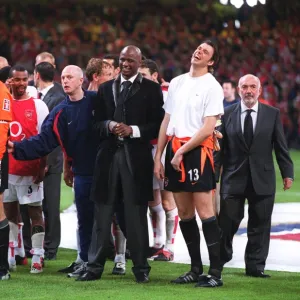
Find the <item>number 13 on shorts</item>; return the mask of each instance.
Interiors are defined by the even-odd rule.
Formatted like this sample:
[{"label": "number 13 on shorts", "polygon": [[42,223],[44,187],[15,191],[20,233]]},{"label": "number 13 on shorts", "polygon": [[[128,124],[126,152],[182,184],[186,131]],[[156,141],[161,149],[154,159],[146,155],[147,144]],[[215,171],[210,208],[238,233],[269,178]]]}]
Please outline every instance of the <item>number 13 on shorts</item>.
[{"label": "number 13 on shorts", "polygon": [[199,180],[199,169],[195,168],[194,169],[190,169],[187,173],[189,174],[189,178],[191,183],[194,184]]}]

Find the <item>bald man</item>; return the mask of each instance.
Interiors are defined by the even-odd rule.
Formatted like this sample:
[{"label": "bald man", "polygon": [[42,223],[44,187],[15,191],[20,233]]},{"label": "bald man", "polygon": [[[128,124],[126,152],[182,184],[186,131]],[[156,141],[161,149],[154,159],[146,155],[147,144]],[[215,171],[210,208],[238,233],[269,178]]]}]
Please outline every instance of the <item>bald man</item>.
[{"label": "bald man", "polygon": [[100,279],[102,275],[106,259],[106,251],[110,235],[110,227],[113,213],[116,211],[119,224],[127,240],[133,263],[132,270],[138,283],[145,283],[149,281],[148,277],[150,270],[147,260],[147,252],[149,244],[147,221],[147,211],[148,201],[153,201],[152,192],[153,165],[151,140],[157,138],[159,129],[164,114],[163,107],[163,95],[159,84],[144,78],[137,72],[141,62],[141,50],[134,46],[128,46],[121,51],[119,60],[121,73],[115,80],[111,80],[100,85],[97,102],[95,107],[94,122],[95,137],[98,137],[99,145],[91,197],[95,204],[95,215],[92,244],[89,254],[89,260],[87,271],[76,280],[83,281],[88,281]]},{"label": "bald man", "polygon": [[249,207],[248,211],[249,219],[247,228],[248,240],[245,253],[246,275],[254,277],[266,278],[271,276],[264,273],[265,265],[269,250],[271,219],[275,194],[275,173],[272,153],[273,149],[281,172],[284,192],[292,186],[294,176],[293,163],[289,154],[278,109],[258,102],[261,91],[261,85],[259,80],[256,76],[249,74],[240,78],[238,86],[238,92],[242,101],[225,109],[220,128],[224,138],[220,140],[221,151],[215,153],[215,164],[216,178],[219,182],[220,167],[224,167],[221,177],[221,206],[219,218],[219,224],[222,230],[221,245],[221,261],[222,265],[230,261],[233,253],[232,240],[239,227],[240,223],[244,216],[244,209],[245,199],[247,199]]},{"label": "bald man", "polygon": [[2,69],[4,67],[9,66],[7,59],[4,57],[0,56],[0,69]]},{"label": "bald man", "polygon": [[83,72],[78,66],[70,65],[62,70],[61,79],[63,88],[68,97],[53,109],[43,124],[41,133],[33,138],[17,143],[9,143],[9,152],[13,152],[14,157],[19,160],[30,160],[45,156],[52,151],[59,145],[64,149],[66,165],[65,181],[71,188],[74,179],[75,200],[77,211],[79,229],[80,245],[80,257],[66,270],[70,272],[69,277],[77,276],[71,272],[84,267],[88,259],[88,249],[90,245],[93,221],[93,204],[89,199],[98,141],[92,134],[92,126],[93,108],[96,97],[96,93],[91,91],[83,91],[82,87],[83,79]]}]

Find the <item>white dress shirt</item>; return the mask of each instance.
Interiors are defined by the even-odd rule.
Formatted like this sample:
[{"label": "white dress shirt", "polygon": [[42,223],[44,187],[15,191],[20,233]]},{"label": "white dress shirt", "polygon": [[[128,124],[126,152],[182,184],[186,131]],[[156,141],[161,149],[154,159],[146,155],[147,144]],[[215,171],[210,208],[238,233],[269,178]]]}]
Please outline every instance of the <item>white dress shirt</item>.
[{"label": "white dress shirt", "polygon": [[43,99],[48,92],[54,85],[55,84],[52,84],[50,85],[45,88],[41,90],[39,90],[39,93],[41,93],[41,95],[40,99],[43,100]]},{"label": "white dress shirt", "polygon": [[[258,100],[257,103],[250,109],[254,110],[251,112],[252,121],[253,125],[253,134],[255,131],[257,121],[258,105]],[[243,134],[244,132],[244,126],[245,118],[247,114],[247,110],[249,109],[241,100],[241,126]]]}]

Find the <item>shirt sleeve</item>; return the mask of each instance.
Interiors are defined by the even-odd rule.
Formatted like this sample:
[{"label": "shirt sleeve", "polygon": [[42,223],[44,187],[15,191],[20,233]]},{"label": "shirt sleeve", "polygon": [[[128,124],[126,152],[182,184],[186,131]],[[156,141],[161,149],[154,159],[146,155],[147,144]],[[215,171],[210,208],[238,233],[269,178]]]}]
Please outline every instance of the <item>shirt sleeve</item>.
[{"label": "shirt sleeve", "polygon": [[176,82],[173,78],[173,80],[171,80],[168,90],[166,99],[164,99],[165,103],[164,103],[163,107],[166,113],[170,114],[171,116],[174,107],[173,102],[173,96],[175,93],[176,86]]},{"label": "shirt sleeve", "polygon": [[223,103],[224,95],[223,90],[219,83],[217,83],[217,85],[208,90],[204,106],[204,113],[203,117],[215,116],[219,116],[220,117],[224,114],[224,110]]},{"label": "shirt sleeve", "polygon": [[2,159],[4,154],[6,150],[6,146],[8,137],[9,128],[9,124],[12,120],[12,112],[11,108],[12,102],[13,101],[12,97],[4,84],[1,83],[0,88],[0,160]]},{"label": "shirt sleeve", "polygon": [[41,100],[37,99],[34,99],[36,110],[38,122],[38,133],[42,132],[41,131],[41,128],[43,123],[47,116],[48,116],[49,112],[47,105]]}]

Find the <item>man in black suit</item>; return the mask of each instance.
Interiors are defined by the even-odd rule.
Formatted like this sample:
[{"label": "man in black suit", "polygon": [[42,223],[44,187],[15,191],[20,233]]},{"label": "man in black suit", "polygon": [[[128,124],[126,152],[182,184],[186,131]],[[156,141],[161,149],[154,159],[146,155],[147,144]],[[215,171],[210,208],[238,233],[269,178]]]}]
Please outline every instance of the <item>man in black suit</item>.
[{"label": "man in black suit", "polygon": [[221,178],[221,206],[219,218],[219,224],[222,230],[221,247],[221,261],[223,265],[233,258],[232,240],[239,227],[240,223],[244,216],[244,203],[247,198],[249,206],[249,217],[247,230],[248,240],[245,253],[246,275],[256,277],[269,277],[264,271],[266,260],[268,255],[270,238],[271,218],[275,195],[275,174],[272,151],[275,150],[276,159],[280,169],[283,180],[284,190],[289,189],[292,185],[294,173],[292,161],[289,154],[278,109],[258,102],[258,98],[261,91],[261,85],[258,78],[249,74],[239,79],[238,91],[242,101],[227,108],[222,119],[222,123],[219,130],[223,135],[221,142],[221,151],[215,153],[215,166],[217,182],[220,175],[220,170],[223,166]]},{"label": "man in black suit", "polygon": [[[47,172],[44,179],[44,192],[43,209],[45,220],[45,239],[44,243],[45,255],[45,259],[50,260],[55,259],[60,242],[61,237],[60,214],[60,208],[61,176],[63,169],[63,155],[60,147],[57,147],[54,151],[49,154],[47,160]],[[48,106],[49,112],[64,99],[66,96],[59,86],[54,84],[54,79],[55,69],[53,65],[48,62],[41,62],[35,66],[34,76],[35,86],[38,88],[40,99]]]},{"label": "man in black suit", "polygon": [[95,167],[93,187],[91,192],[92,198],[95,203],[95,215],[92,242],[89,253],[89,261],[87,269],[77,280],[86,281],[100,279],[103,271],[106,258],[107,246],[109,242],[112,216],[116,209],[120,226],[127,238],[133,264],[132,270],[138,283],[144,283],[149,281],[148,277],[150,270],[147,260],[147,250],[149,246],[147,215],[148,201],[152,200],[153,161],[151,152],[152,148],[150,141],[158,136],[159,127],[164,115],[163,104],[163,96],[159,85],[142,77],[138,72],[142,57],[140,49],[134,46],[129,46],[124,48],[120,54],[120,62],[121,74],[115,79],[102,84],[98,92],[98,100],[95,107],[95,122],[94,126],[96,137],[100,138],[100,144]]}]

